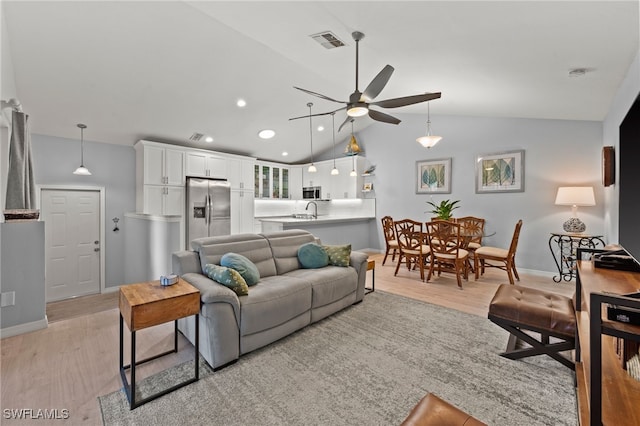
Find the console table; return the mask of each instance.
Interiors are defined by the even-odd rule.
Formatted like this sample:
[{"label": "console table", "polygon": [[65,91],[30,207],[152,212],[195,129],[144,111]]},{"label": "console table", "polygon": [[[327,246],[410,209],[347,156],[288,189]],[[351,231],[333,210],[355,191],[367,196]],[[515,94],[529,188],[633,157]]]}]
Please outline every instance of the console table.
[{"label": "console table", "polygon": [[[146,282],[120,286],[119,303],[120,312],[119,333],[119,363],[120,373],[126,395],[132,409],[181,387],[199,380],[199,325],[200,295],[199,290],[180,278],[176,284],[169,286],[162,286],[159,281]],[[195,315],[194,376],[169,388],[138,400],[136,396],[136,367],[141,364],[178,351],[178,336],[177,319]],[[174,321],[174,345],[173,349],[136,362],[136,331],[164,323]],[[131,333],[131,355],[130,364],[124,365],[123,325],[125,321]],[[125,373],[130,369],[131,380],[129,384]]]},{"label": "console table", "polygon": [[549,242],[549,247],[558,270],[558,275],[553,277],[554,282],[560,282],[564,279],[566,281],[571,281],[575,275],[575,269],[576,249],[581,248],[597,249],[600,244],[603,248],[605,245],[602,235],[593,235],[570,233],[552,233]]},{"label": "console table", "polygon": [[[640,425],[640,381],[634,379],[623,369],[621,360],[616,353],[617,338],[640,341],[640,327],[613,321],[607,320],[604,311],[606,304],[640,308],[640,300],[619,295],[635,292],[640,288],[640,273],[595,268],[591,261],[581,260],[583,250],[577,251],[576,306],[577,331],[576,342],[576,371],[578,414],[581,425]],[[584,250],[588,254],[600,250]]]}]

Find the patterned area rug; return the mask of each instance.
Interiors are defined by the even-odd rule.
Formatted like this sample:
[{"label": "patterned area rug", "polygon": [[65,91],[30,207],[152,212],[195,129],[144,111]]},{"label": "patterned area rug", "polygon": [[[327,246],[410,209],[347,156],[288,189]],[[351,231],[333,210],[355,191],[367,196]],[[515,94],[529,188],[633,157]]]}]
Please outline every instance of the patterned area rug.
[{"label": "patterned area rug", "polygon": [[[237,363],[214,373],[204,364],[199,381],[130,411],[123,390],[99,397],[104,425],[398,425],[427,392],[434,393],[490,425],[577,425],[573,372],[544,355],[514,362],[499,356],[506,346],[508,333],[484,318],[377,291],[366,296],[364,301],[266,347],[242,357]],[[181,380],[180,374],[192,374],[193,363],[189,362],[147,379],[143,392]]]}]

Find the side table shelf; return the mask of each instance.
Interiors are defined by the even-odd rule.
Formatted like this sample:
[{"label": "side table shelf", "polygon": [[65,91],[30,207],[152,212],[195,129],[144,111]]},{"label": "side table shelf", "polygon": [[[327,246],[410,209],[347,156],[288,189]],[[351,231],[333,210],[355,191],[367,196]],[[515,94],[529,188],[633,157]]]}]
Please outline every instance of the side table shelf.
[{"label": "side table shelf", "polygon": [[604,248],[605,244],[602,235],[594,235],[567,233],[552,233],[549,242],[549,247],[559,274],[553,277],[554,282],[571,281],[576,275],[576,268],[575,264],[576,258],[576,251],[580,248],[596,249],[600,246]]}]

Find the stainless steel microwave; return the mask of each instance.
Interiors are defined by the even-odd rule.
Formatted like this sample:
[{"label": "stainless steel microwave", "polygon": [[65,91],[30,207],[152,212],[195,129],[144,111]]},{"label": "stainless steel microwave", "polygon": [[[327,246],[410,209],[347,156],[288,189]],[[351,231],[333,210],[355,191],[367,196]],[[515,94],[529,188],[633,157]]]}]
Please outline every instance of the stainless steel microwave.
[{"label": "stainless steel microwave", "polygon": [[321,187],[319,186],[315,186],[311,187],[303,187],[302,194],[303,199],[320,199],[321,197]]}]

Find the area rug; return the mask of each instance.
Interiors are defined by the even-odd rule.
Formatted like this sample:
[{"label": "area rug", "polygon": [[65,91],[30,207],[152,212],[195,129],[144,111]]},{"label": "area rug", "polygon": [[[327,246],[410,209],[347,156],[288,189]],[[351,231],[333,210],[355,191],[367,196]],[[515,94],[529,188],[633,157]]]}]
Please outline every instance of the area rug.
[{"label": "area rug", "polygon": [[[577,425],[573,372],[544,355],[515,361],[498,356],[505,348],[509,334],[485,318],[378,291],[366,296],[363,302],[331,316],[271,345],[241,357],[237,363],[214,373],[205,366],[201,380],[130,411],[123,390],[99,397],[104,425],[398,425],[427,392],[432,392],[490,425]],[[193,362],[171,369],[162,377],[151,376],[145,385],[153,388],[168,377],[173,381],[181,370],[191,371]]]}]

